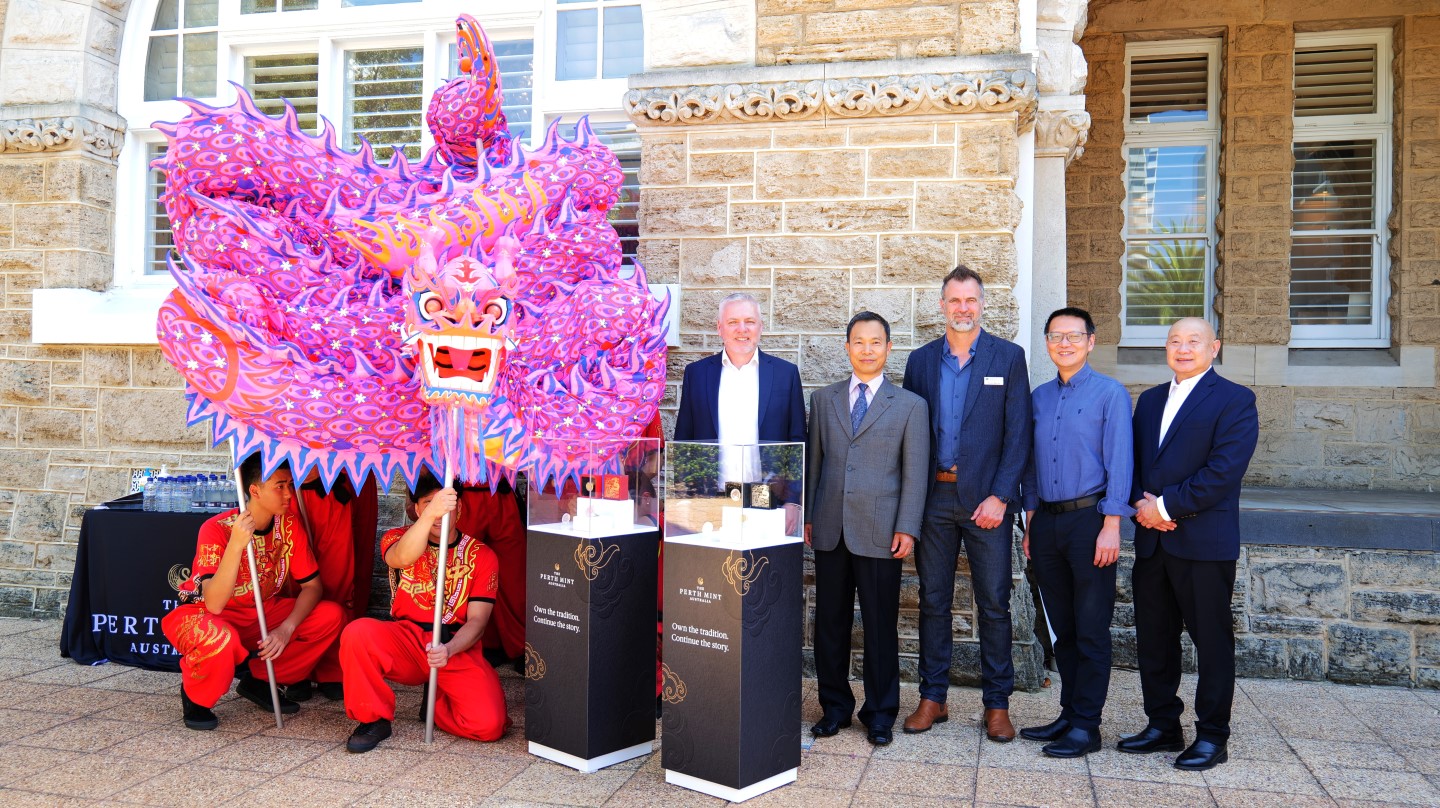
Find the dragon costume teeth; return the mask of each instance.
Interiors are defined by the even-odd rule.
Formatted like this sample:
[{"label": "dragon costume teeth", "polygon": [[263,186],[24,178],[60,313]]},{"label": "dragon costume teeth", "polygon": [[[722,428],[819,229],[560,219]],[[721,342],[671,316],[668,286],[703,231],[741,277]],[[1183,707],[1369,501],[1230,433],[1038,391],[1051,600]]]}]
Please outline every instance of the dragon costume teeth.
[{"label": "dragon costume teeth", "polygon": [[398,153],[382,166],[364,141],[354,153],[341,148],[328,121],[316,136],[302,130],[292,107],[275,119],[262,113],[242,87],[234,104],[218,108],[184,99],[191,112],[179,122],[155,124],[168,137],[168,150],[153,165],[167,177],[162,200],[171,222],[176,255],[169,266],[178,286],[160,308],[156,328],[163,354],[185,379],[190,424],[210,420],[215,443],[235,438],[241,456],[260,451],[267,473],[287,461],[300,479],[317,467],[327,488],[342,471],[358,483],[373,473],[385,484],[398,470],[412,486],[423,466],[441,474],[449,461],[459,480],[474,484],[524,471],[535,485],[559,484],[619,463],[618,452],[654,419],[665,384],[665,317],[669,303],[650,294],[643,267],[622,268],[619,236],[607,220],[624,178],[619,163],[582,118],[569,139],[553,123],[540,146],[531,150],[509,136],[493,49],[477,22],[463,14],[457,21],[461,74],[435,93],[426,112],[436,145],[415,165]]}]

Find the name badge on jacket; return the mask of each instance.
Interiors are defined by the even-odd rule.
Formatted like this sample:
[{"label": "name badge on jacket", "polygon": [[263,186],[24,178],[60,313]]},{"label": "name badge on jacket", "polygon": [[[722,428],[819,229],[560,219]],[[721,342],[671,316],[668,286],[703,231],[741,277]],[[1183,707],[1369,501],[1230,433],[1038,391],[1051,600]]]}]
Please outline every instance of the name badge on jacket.
[{"label": "name badge on jacket", "polygon": [[1004,377],[1000,376],[986,376],[984,379],[984,385],[989,386],[1003,386],[1004,382]]}]

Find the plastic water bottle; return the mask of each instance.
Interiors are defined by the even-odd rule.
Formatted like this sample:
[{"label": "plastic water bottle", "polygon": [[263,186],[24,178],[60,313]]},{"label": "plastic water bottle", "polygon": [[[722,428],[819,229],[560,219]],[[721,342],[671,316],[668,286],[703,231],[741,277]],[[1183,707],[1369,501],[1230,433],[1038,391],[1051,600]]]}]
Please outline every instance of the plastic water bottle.
[{"label": "plastic water bottle", "polygon": [[142,506],[144,511],[151,512],[155,510],[155,495],[158,484],[154,475],[148,475],[142,487]]},{"label": "plastic water bottle", "polygon": [[168,512],[170,505],[169,501],[170,493],[170,477],[161,476],[156,483],[156,490],[154,500],[154,510],[157,512]]}]

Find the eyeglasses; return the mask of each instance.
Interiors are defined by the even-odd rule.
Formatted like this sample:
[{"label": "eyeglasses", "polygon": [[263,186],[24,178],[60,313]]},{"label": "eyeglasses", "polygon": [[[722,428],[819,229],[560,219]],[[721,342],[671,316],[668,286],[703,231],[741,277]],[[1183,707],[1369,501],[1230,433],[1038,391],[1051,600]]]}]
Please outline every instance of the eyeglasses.
[{"label": "eyeglasses", "polygon": [[1074,345],[1084,344],[1090,335],[1085,332],[1069,332],[1065,333],[1055,332],[1045,334],[1046,341],[1051,344],[1060,344],[1062,341]]}]

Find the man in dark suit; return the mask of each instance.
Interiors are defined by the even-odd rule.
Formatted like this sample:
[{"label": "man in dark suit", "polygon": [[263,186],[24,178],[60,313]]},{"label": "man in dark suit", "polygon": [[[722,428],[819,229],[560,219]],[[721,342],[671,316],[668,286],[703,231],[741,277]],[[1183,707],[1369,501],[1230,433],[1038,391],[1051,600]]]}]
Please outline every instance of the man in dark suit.
[{"label": "man in dark suit", "polygon": [[902,559],[909,555],[922,522],[929,457],[929,420],[925,401],[885,380],[883,373],[891,347],[889,323],[880,315],[865,310],[853,316],[847,328],[846,346],[853,376],[812,394],[807,452],[805,538],[814,549],[816,601],[814,651],[822,716],[810,731],[823,738],[850,725],[856,702],[848,681],[854,604],[858,589],[864,636],[863,674],[865,702],[858,713],[872,745],[889,745],[899,708],[898,612]]},{"label": "man in dark suit", "polygon": [[796,365],[757,350],[763,327],[758,302],[750,294],[738,293],[726,297],[719,306],[717,326],[725,350],[696,361],[685,367],[673,439],[682,441],[717,440],[723,444],[751,444],[761,441],[803,442],[805,438],[805,410],[799,374]]},{"label": "man in dark suit", "polygon": [[946,703],[953,646],[952,612],[957,559],[962,542],[970,565],[980,640],[985,732],[992,741],[1009,742],[1016,734],[1008,712],[1008,700],[1013,688],[1011,597],[1014,515],[1020,506],[1020,482],[1031,451],[1031,396],[1023,349],[980,328],[985,299],[983,279],[968,267],[958,266],[943,280],[940,306],[946,322],[946,334],[914,351],[908,359],[903,386],[927,401],[931,422],[930,481],[921,538],[915,552],[920,591],[920,705],[904,722],[905,733],[923,732],[948,719]]},{"label": "man in dark suit", "polygon": [[1239,498],[1242,480],[1259,438],[1256,399],[1251,390],[1220,377],[1211,367],[1221,345],[1211,324],[1200,318],[1184,318],[1172,325],[1166,343],[1167,362],[1175,375],[1173,382],[1149,389],[1139,396],[1133,420],[1135,468],[1131,500],[1136,509],[1135,562],[1132,574],[1138,660],[1147,725],[1143,731],[1120,741],[1117,748],[1126,752],[1180,751],[1185,746],[1179,720],[1185,707],[1177,694],[1182,672],[1180,633],[1187,628],[1197,652],[1199,678],[1195,699],[1197,739],[1174,761],[1177,768],[1203,771],[1226,761],[1234,680],[1234,642],[1231,601],[1239,549]]}]

